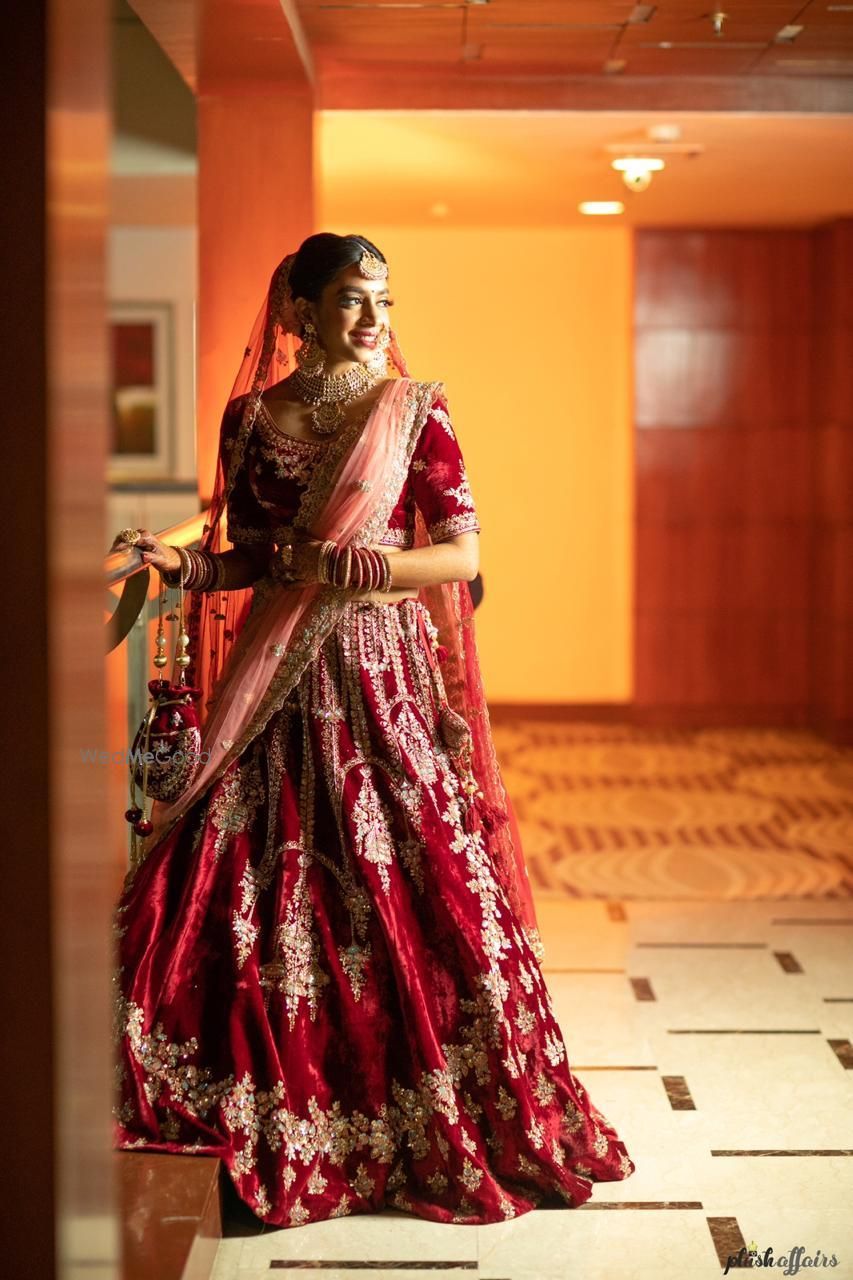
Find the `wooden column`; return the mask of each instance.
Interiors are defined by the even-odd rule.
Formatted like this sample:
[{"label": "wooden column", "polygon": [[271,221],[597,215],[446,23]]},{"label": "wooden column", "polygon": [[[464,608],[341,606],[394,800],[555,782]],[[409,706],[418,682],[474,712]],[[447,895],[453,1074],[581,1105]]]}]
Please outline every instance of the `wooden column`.
[{"label": "wooden column", "polygon": [[813,714],[816,725],[836,742],[853,743],[853,354],[853,304],[848,283],[853,272],[853,219],[846,218],[815,231],[816,266],[814,370],[814,563],[812,609],[812,680]]},{"label": "wooden column", "polygon": [[266,82],[253,79],[207,81],[198,93],[199,172],[198,179],[199,282],[197,431],[199,488],[203,500],[210,497],[221,417],[242,359],[246,341],[272,273],[279,261],[313,230],[313,97],[307,80],[295,78]]},{"label": "wooden column", "polygon": [[8,1175],[4,1185],[4,1273],[16,1277],[116,1277],[119,1273],[112,1179],[111,1116],[114,1078],[111,1035],[112,911],[121,869],[110,864],[106,827],[106,767],[83,762],[81,751],[104,749],[103,623],[104,481],[109,422],[109,365],[105,307],[107,180],[110,131],[108,7],[104,0],[33,1],[7,23],[4,94],[6,184],[0,221],[4,251],[3,359],[5,389],[3,522],[4,533],[3,715],[10,737],[2,769],[3,926],[1,932],[4,1048],[0,1078],[5,1107]]}]

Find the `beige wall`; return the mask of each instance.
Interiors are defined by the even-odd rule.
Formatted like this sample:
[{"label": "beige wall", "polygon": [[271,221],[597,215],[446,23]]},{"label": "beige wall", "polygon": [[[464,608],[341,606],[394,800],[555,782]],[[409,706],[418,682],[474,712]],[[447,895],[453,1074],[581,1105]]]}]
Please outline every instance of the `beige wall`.
[{"label": "beige wall", "polygon": [[631,236],[624,228],[463,228],[338,224],[333,201],[322,200],[318,227],[344,232],[356,229],[375,241],[389,259],[395,302],[392,320],[415,378],[444,379],[482,525],[481,564],[486,596],[477,614],[477,632],[487,694],[491,702],[620,701],[631,698],[633,466],[630,404]]}]

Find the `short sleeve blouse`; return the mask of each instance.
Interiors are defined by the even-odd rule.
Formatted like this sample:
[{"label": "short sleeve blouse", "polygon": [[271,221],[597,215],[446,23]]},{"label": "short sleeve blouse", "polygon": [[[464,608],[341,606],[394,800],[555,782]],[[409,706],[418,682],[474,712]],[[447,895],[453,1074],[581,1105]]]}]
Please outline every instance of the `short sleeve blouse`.
[{"label": "short sleeve blouse", "polygon": [[[294,521],[303,493],[327,443],[297,439],[280,431],[261,406],[256,415],[227,505],[227,538],[233,543],[253,544],[286,541],[287,529]],[[462,455],[445,403],[435,398],[426,416],[413,452],[406,480],[379,544],[411,547],[414,543],[415,507],[420,510],[432,542],[440,542],[463,532],[481,531]],[[243,397],[230,402],[223,419],[221,443],[227,466],[240,420]]]}]

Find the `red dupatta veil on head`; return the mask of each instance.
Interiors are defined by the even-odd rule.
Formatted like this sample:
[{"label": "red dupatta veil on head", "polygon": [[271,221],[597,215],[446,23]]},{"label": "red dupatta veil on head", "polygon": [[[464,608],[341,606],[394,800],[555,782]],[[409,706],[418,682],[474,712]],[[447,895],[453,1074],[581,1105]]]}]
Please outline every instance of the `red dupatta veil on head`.
[{"label": "red dupatta veil on head", "polygon": [[[149,851],[246,745],[283,701],[337,620],[348,599],[346,591],[320,584],[284,588],[267,577],[254,587],[212,593],[192,592],[188,616],[191,664],[186,673],[187,682],[202,689],[203,753],[211,753],[187,790],[171,805],[155,801]],[[462,738],[460,755],[478,788],[464,819],[469,831],[480,831],[496,877],[538,954],[542,955],[534,906],[514,815],[504,788],[493,745],[474,632],[473,605],[467,583],[456,581],[419,588],[419,595],[437,631],[442,676],[448,704],[445,714]],[[322,508],[305,526],[307,536],[372,545],[382,536],[405,479],[418,432],[434,399],[447,404],[443,384],[413,382],[393,331],[386,351],[388,383],[357,437],[347,440]],[[239,469],[259,396],[294,369],[300,324],[288,283],[295,253],[289,253],[276,268],[250,334],[227,404],[245,395],[236,437],[228,449],[221,434],[213,493],[200,547],[211,554],[226,550],[227,499]],[[420,512],[416,514],[415,547],[431,543]]]}]

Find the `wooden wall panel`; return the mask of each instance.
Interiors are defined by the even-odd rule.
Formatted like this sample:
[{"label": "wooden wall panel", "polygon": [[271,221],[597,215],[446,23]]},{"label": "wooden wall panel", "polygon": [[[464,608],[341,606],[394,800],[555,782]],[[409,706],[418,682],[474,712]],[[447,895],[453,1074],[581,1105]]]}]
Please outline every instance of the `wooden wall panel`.
[{"label": "wooden wall panel", "polygon": [[641,231],[637,233],[635,285],[636,570],[636,704],[640,709],[755,722],[800,723],[808,720],[811,694],[814,421],[812,364],[814,275],[813,238],[808,231],[735,230]]},{"label": "wooden wall panel", "polygon": [[816,725],[837,741],[853,742],[853,304],[849,283],[853,270],[853,219],[848,218],[819,229],[815,234],[816,283],[814,385],[815,417],[815,456],[814,605],[812,617],[813,708]]}]

